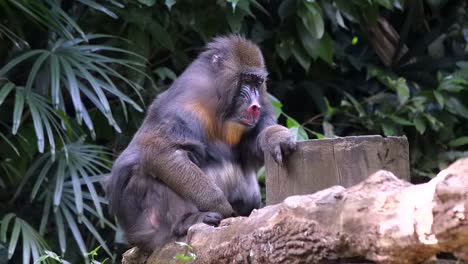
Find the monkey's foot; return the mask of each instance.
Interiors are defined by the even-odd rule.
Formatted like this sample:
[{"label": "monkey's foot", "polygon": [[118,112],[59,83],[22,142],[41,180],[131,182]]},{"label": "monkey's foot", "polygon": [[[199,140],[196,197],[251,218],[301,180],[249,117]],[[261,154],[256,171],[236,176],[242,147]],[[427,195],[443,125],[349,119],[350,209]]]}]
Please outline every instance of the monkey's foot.
[{"label": "monkey's foot", "polygon": [[221,220],[223,219],[222,215],[216,212],[206,212],[203,219],[203,223],[210,225],[217,226],[218,226]]},{"label": "monkey's foot", "polygon": [[197,223],[203,223],[214,226],[218,226],[223,217],[220,213],[214,212],[197,212],[199,213],[195,213],[191,214],[182,221],[173,229],[173,233],[177,236],[182,236],[186,235],[189,228],[193,225]]}]

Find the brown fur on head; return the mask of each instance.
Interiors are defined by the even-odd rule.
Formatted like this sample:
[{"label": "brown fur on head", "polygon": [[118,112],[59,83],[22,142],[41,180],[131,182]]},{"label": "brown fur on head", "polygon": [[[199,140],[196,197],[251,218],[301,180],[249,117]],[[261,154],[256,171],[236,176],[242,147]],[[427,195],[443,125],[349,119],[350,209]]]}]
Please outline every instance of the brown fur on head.
[{"label": "brown fur on head", "polygon": [[[203,79],[203,85],[197,87],[190,101],[185,104],[185,109],[193,113],[204,123],[207,134],[211,137],[220,139],[230,145],[234,145],[238,143],[248,127],[240,123],[228,119],[229,115],[233,115],[233,108],[236,112],[235,98],[239,91],[241,80],[243,74],[251,73],[261,77],[264,81],[267,75],[263,57],[259,48],[252,42],[238,35],[229,35],[215,38],[207,46],[205,51],[201,53],[197,60],[198,62],[197,67],[206,67],[207,71],[197,71],[198,75],[197,80]],[[265,82],[258,86],[259,97],[264,97],[266,92]]]},{"label": "brown fur on head", "polygon": [[207,51],[206,51],[200,55],[203,56],[207,54],[212,56],[212,62],[216,63],[224,59],[224,69],[231,69],[242,70],[245,68],[250,67],[265,68],[264,59],[260,50],[256,44],[238,35],[229,35],[227,36],[222,36],[214,38],[207,46]]}]

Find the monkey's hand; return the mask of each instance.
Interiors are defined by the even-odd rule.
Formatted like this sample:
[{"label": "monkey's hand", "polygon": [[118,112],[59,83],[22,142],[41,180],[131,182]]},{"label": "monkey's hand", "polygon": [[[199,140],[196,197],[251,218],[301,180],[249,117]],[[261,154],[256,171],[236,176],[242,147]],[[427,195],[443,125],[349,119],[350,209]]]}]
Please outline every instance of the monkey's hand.
[{"label": "monkey's hand", "polygon": [[283,165],[283,161],[290,153],[296,149],[296,142],[294,137],[286,127],[279,125],[273,125],[268,127],[264,130],[260,136],[260,146],[264,153],[269,153],[273,158],[278,165]]},{"label": "monkey's hand", "polygon": [[200,198],[196,199],[198,200],[197,207],[198,207],[200,211],[210,212],[210,211],[219,213],[225,218],[231,217],[236,215],[231,205],[228,201],[223,192],[219,189],[215,190],[210,191],[212,192],[205,191],[207,194],[211,192],[211,200],[210,198],[201,200]]}]

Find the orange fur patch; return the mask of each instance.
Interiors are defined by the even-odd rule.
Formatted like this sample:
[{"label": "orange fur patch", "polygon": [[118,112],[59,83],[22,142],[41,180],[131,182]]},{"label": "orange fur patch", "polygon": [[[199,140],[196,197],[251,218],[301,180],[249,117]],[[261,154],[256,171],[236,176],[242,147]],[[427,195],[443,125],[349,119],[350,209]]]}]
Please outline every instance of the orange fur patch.
[{"label": "orange fur patch", "polygon": [[217,139],[222,141],[229,145],[236,145],[240,140],[246,129],[246,127],[240,124],[234,122],[226,121],[220,126],[217,122],[215,117],[214,110],[210,110],[207,106],[202,105],[202,103],[198,102],[193,102],[186,105],[186,110],[195,114],[200,120],[204,124],[205,130],[209,137]]},{"label": "orange fur patch", "polygon": [[223,127],[221,130],[221,137],[223,141],[230,145],[236,145],[240,140],[246,129],[246,127],[245,126],[234,122],[228,122],[230,121],[223,123]]}]

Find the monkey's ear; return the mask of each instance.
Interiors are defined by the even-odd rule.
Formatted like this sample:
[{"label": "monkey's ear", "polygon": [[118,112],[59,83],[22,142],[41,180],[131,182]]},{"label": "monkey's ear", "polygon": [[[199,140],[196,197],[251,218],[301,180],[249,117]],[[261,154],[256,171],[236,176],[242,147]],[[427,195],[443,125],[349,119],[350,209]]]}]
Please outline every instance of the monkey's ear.
[{"label": "monkey's ear", "polygon": [[219,64],[221,62],[222,58],[223,57],[219,54],[214,54],[213,56],[212,54],[211,62],[212,60],[212,64]]}]

